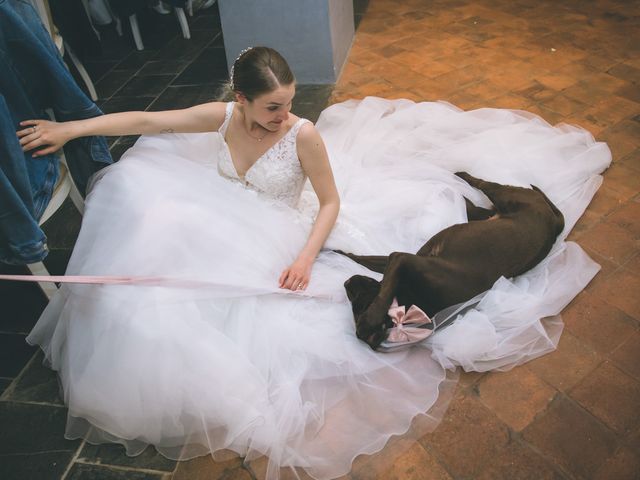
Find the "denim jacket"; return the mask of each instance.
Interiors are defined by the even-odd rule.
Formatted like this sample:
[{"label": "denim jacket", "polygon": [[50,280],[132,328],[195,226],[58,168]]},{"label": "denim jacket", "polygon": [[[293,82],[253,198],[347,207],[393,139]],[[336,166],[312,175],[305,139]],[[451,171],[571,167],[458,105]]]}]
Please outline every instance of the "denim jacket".
[{"label": "denim jacket", "polygon": [[[47,255],[46,237],[38,225],[38,221],[50,200],[59,173],[57,156],[53,154],[35,158],[23,152],[16,136],[20,121],[31,119],[48,119],[44,109],[51,108],[59,121],[89,118],[103,114],[100,110],[80,89],[66,67],[34,8],[25,0],[0,0],[0,262],[12,264],[26,264],[41,260]],[[64,148],[70,172],[80,191],[84,192],[90,176],[101,168],[113,162],[104,137],[88,137],[71,141]]]}]

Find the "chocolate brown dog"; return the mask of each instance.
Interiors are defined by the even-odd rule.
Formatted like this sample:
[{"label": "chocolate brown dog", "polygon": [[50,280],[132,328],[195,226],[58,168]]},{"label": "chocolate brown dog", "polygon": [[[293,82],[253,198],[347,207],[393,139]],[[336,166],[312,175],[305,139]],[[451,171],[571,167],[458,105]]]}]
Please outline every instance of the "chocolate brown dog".
[{"label": "chocolate brown dog", "polygon": [[487,290],[502,276],[509,278],[525,273],[546,257],[564,226],[564,216],[543,193],[533,185],[531,189],[503,185],[478,179],[466,173],[455,173],[472,186],[484,192],[493,204],[494,210],[477,207],[467,200],[468,223],[454,225],[436,234],[415,254],[395,252],[387,256],[361,256],[339,252],[372,270],[384,274],[381,282],[357,274],[344,283],[355,318],[357,336],[375,349],[387,337],[387,329],[394,326],[387,313],[394,297],[398,298],[398,304],[407,306],[416,305],[430,316],[447,307],[466,301]]}]

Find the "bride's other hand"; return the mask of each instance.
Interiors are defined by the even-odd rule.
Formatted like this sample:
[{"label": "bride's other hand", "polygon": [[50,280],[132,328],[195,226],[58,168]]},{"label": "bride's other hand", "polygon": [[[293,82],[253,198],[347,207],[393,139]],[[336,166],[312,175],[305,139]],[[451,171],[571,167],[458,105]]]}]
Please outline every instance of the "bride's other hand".
[{"label": "bride's other hand", "polygon": [[279,287],[295,291],[296,290],[305,290],[309,283],[313,261],[312,259],[302,258],[299,257],[293,264],[283,271],[279,279]]},{"label": "bride's other hand", "polygon": [[23,150],[26,152],[39,149],[32,154],[32,157],[36,157],[46,155],[54,152],[60,149],[67,142],[73,138],[68,127],[64,123],[60,123],[44,120],[27,120],[19,123],[24,128],[16,132]]}]

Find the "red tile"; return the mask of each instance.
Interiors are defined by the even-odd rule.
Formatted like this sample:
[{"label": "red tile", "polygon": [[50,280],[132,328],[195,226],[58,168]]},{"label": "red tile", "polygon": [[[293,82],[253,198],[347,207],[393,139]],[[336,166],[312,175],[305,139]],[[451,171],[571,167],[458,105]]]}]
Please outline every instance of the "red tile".
[{"label": "red tile", "polygon": [[178,462],[178,466],[172,476],[172,480],[225,480],[232,478],[235,480],[251,480],[251,476],[248,471],[242,468],[242,462],[240,458],[236,458],[222,462],[215,462],[210,455],[199,457],[186,461]]},{"label": "red tile", "polygon": [[613,273],[607,280],[607,282],[595,285],[591,291],[602,299],[606,299],[607,303],[618,309],[634,319],[636,323],[640,321],[640,297],[637,292],[640,292],[640,273],[630,271],[625,268],[622,268]]},{"label": "red tile", "polygon": [[515,91],[517,94],[525,97],[535,102],[544,102],[551,99],[557,95],[558,91],[554,89],[548,87],[538,82],[534,81],[532,85],[526,88],[521,90]]},{"label": "red tile", "polygon": [[[592,228],[602,220],[603,213],[596,210],[596,206],[592,211],[591,207],[595,200],[594,200],[580,218],[571,231],[568,237],[568,240],[573,241],[579,241],[580,236]],[[602,190],[602,186],[596,194],[596,198]],[[609,207],[606,211],[611,211],[615,207]],[[616,207],[618,206],[616,201]]]},{"label": "red tile", "polygon": [[597,252],[606,258],[620,265],[634,255],[640,246],[640,239],[635,238],[628,230],[617,225],[605,222],[596,225],[591,229],[580,236],[580,245]]},{"label": "red tile", "polygon": [[596,103],[582,113],[592,119],[590,120],[605,128],[611,127],[621,121],[631,118],[640,112],[640,105],[625,98],[613,95],[609,95],[606,100]]},{"label": "red tile", "polygon": [[375,479],[384,480],[451,480],[452,478],[438,462],[436,458],[425,450],[419,443],[413,443],[408,449],[391,461],[376,462],[371,460],[357,465],[352,471],[350,475],[353,480],[371,480]]},{"label": "red tile", "polygon": [[590,105],[594,105],[607,99],[611,94],[590,84],[586,81],[581,80],[575,84],[562,90],[563,94],[569,97]]},{"label": "red tile", "polygon": [[636,149],[625,156],[619,159],[620,164],[624,165],[632,169],[637,173],[640,172],[640,149]]},{"label": "red tile", "polygon": [[575,84],[580,78],[573,75],[565,75],[552,71],[550,72],[545,72],[539,73],[534,76],[534,79],[545,86],[552,89],[560,91]]},{"label": "red tile", "polygon": [[628,374],[640,381],[640,331],[636,331],[620,346],[611,353],[610,357],[616,366]]},{"label": "red tile", "polygon": [[600,354],[607,355],[622,344],[636,329],[636,322],[627,314],[591,292],[582,292],[561,314],[567,328],[573,335]]},{"label": "red tile", "polygon": [[640,382],[622,371],[608,362],[604,362],[569,393],[569,395],[613,430],[623,435],[630,433],[640,426]]},{"label": "red tile", "polygon": [[559,123],[564,123],[564,115],[558,113],[550,109],[542,104],[535,104],[527,108],[527,111],[534,113],[538,115],[551,125],[555,125]]},{"label": "red tile", "polygon": [[450,406],[442,422],[433,433],[425,436],[421,441],[426,450],[434,453],[449,473],[453,476],[472,476],[494,458],[509,440],[508,428],[476,399],[471,397],[458,395]]},{"label": "red tile", "polygon": [[566,397],[560,396],[555,400],[547,411],[536,419],[523,433],[523,439],[532,445],[550,461],[560,466],[567,472],[580,478],[589,478],[615,451],[618,444],[614,433],[603,425],[580,406]]},{"label": "red tile", "polygon": [[551,387],[530,370],[523,368],[515,368],[507,372],[498,372],[490,374],[483,378],[479,384],[479,395],[482,402],[488,407],[504,422],[515,431],[519,431],[525,428],[539,413],[545,409],[555,396],[556,390]]},{"label": "red tile", "polygon": [[620,192],[614,189],[612,185],[610,188],[608,181],[604,183],[597,191],[592,201],[587,208],[587,213],[594,213],[598,219],[609,214],[622,206],[627,200],[627,198],[620,198]]},{"label": "red tile", "polygon": [[[424,61],[420,63],[412,63],[409,68],[424,77],[433,78],[443,74],[448,73],[458,68],[458,67],[450,65],[444,62],[438,61]],[[398,62],[398,59],[394,57],[394,61]]]},{"label": "red tile", "polygon": [[605,141],[608,145],[612,153],[614,161],[617,161],[637,150],[638,146],[637,138],[635,138],[622,128],[616,128],[619,124],[614,125],[614,126],[602,131],[598,136],[598,140]]},{"label": "red tile", "polygon": [[596,352],[591,346],[577,338],[566,329],[561,336],[557,350],[526,364],[525,368],[529,369],[550,385],[561,391],[567,391],[579,382],[602,362],[603,357]]},{"label": "red tile", "polygon": [[637,452],[627,447],[623,447],[606,461],[594,474],[593,480],[638,480],[640,477],[640,457]]},{"label": "red tile", "polygon": [[[635,237],[640,237],[640,201],[636,201],[632,200],[625,203],[608,216],[607,221],[627,230]],[[627,175],[631,178],[637,176],[632,172],[627,171]]]},{"label": "red tile", "polygon": [[564,116],[575,114],[577,112],[585,110],[588,106],[587,104],[570,98],[562,94],[559,94],[554,97],[542,103],[543,106]]},{"label": "red tile", "polygon": [[[605,181],[605,185],[609,188],[615,190],[618,199],[625,202],[633,198],[640,190],[640,178],[635,170],[625,164],[614,162],[607,170],[604,175]],[[636,204],[640,202],[640,199],[635,199]]]},{"label": "red tile", "polygon": [[[258,479],[265,479],[267,473],[268,459],[264,456],[254,460],[250,461],[245,471],[248,473],[251,472],[251,476],[249,478],[253,480]],[[279,472],[279,480],[314,480],[313,477],[306,473],[303,469],[299,468],[294,471],[290,468],[281,468]],[[220,480],[236,480],[236,476],[231,475],[220,478]],[[347,475],[336,478],[335,480],[350,480],[350,476]],[[237,480],[245,480],[244,477],[239,476]]]},{"label": "red tile", "polygon": [[501,108],[519,110],[526,110],[532,105],[530,100],[515,94],[506,94],[489,100],[485,103],[487,107],[496,108]]},{"label": "red tile", "polygon": [[580,61],[583,63],[597,70],[602,71],[606,71],[610,68],[617,64],[617,60],[614,59],[608,56],[604,56],[595,54],[591,54]]},{"label": "red tile", "polygon": [[488,462],[487,468],[479,474],[473,477],[478,480],[560,480],[561,476],[548,463],[541,455],[524,442],[512,441],[498,452],[497,456]]},{"label": "red tile", "polygon": [[622,86],[614,92],[618,95],[638,103],[640,103],[640,90],[637,85],[633,84],[627,84]]}]

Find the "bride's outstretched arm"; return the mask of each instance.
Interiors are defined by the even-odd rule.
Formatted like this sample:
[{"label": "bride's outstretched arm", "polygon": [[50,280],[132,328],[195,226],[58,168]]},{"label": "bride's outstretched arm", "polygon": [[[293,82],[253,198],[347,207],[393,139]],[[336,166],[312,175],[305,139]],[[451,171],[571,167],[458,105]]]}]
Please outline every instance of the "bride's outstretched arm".
[{"label": "bride's outstretched arm", "polygon": [[142,134],[199,132],[214,131],[218,129],[224,120],[226,104],[218,102],[211,102],[184,109],[154,112],[140,111],[123,112],[104,115],[82,120],[63,122],[55,122],[44,120],[28,120],[20,122],[20,126],[24,128],[16,132],[24,151],[37,150],[31,155],[35,157],[55,152],[70,140],[80,137],[96,135],[112,136]]},{"label": "bride's outstretched arm", "polygon": [[340,201],[324,143],[318,132],[312,124],[306,124],[300,131],[297,138],[298,155],[302,166],[310,181],[319,200],[319,211],[308,239],[304,247],[293,264],[286,269],[280,276],[280,287],[294,290],[306,288],[310,279],[311,269],[316,258],[333,227],[339,213]]}]

